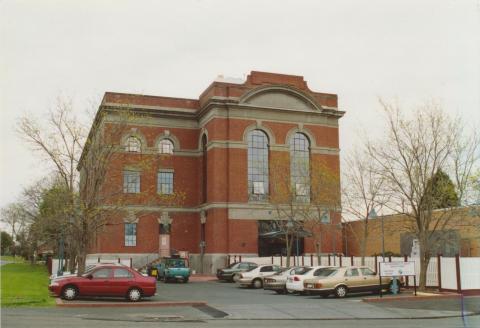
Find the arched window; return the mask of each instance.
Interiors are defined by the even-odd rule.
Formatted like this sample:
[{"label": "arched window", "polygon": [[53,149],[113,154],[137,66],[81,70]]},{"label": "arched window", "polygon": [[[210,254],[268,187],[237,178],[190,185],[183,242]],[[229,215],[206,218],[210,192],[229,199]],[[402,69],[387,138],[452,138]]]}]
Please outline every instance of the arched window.
[{"label": "arched window", "polygon": [[159,152],[162,154],[173,154],[174,146],[172,141],[168,139],[164,139],[160,141],[159,146]]},{"label": "arched window", "polygon": [[310,145],[309,141],[305,135],[301,133],[295,133],[293,137],[290,140],[290,153],[291,177],[292,189],[298,202],[308,202],[310,199]]},{"label": "arched window", "polygon": [[269,173],[268,150],[268,137],[262,130],[253,130],[248,135],[248,180],[249,200],[265,200],[269,192]]},{"label": "arched window", "polygon": [[132,136],[131,136],[127,138],[125,146],[127,152],[140,152],[141,150],[141,142],[139,138]]}]

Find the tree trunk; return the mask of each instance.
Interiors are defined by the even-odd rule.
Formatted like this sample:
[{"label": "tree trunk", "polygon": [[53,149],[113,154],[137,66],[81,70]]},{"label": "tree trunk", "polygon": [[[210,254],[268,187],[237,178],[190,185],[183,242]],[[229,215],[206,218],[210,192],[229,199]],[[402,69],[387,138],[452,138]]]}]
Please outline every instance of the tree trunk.
[{"label": "tree trunk", "polygon": [[84,251],[80,251],[77,257],[78,261],[78,269],[77,276],[81,276],[85,271],[86,263],[86,252]]},{"label": "tree trunk", "polygon": [[420,264],[419,285],[419,290],[423,290],[422,291],[426,289],[427,277],[427,272],[428,266],[430,259],[429,250],[428,252],[426,238],[422,238],[419,238],[420,258]]},{"label": "tree trunk", "polygon": [[290,238],[288,232],[287,232],[285,237],[286,243],[286,266],[287,268],[290,267],[290,261],[291,251],[291,247]]},{"label": "tree trunk", "polygon": [[68,269],[70,272],[74,272],[76,268],[76,255],[72,248],[70,250],[68,256],[69,256],[68,265]]},{"label": "tree trunk", "polygon": [[318,265],[321,265],[321,237],[319,237],[318,240],[315,245],[316,247],[316,253],[317,257]]},{"label": "tree trunk", "polygon": [[361,265],[363,266],[365,265],[366,247],[368,235],[368,221],[365,221],[364,224],[364,228],[361,245]]}]

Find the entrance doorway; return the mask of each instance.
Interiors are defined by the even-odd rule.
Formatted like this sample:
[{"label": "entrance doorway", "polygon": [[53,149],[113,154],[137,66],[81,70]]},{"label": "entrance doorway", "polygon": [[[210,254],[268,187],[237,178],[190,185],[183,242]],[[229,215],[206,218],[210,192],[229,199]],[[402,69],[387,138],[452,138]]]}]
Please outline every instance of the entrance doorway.
[{"label": "entrance doorway", "polygon": [[[260,257],[269,256],[286,256],[287,252],[285,237],[285,233],[279,228],[277,221],[271,220],[258,221],[258,253]],[[304,254],[304,233],[302,232],[297,236],[293,235],[292,256]]]}]

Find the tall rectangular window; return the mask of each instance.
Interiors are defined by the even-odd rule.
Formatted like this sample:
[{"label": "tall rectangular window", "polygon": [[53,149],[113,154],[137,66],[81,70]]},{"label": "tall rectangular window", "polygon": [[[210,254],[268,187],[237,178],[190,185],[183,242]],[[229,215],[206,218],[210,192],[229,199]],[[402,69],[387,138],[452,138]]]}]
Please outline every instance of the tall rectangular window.
[{"label": "tall rectangular window", "polygon": [[136,246],[136,229],[137,224],[135,223],[125,223],[125,246]]},{"label": "tall rectangular window", "polygon": [[125,170],[123,173],[123,189],[124,193],[140,193],[140,172],[136,171],[131,171]]},{"label": "tall rectangular window", "polygon": [[157,189],[158,193],[163,194],[173,194],[173,181],[174,173],[169,171],[160,171],[162,172],[158,172],[157,181]]}]

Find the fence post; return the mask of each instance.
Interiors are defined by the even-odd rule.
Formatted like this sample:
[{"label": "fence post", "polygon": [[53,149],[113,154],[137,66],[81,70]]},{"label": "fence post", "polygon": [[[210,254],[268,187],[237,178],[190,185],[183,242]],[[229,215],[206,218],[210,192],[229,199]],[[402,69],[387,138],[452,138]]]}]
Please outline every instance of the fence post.
[{"label": "fence post", "polygon": [[293,259],[293,263],[295,267],[296,265],[296,258],[294,255]]},{"label": "fence post", "polygon": [[100,263],[100,257],[97,258],[98,263]]},{"label": "fence post", "polygon": [[304,263],[304,255],[302,255],[302,266],[306,265]]},{"label": "fence post", "polygon": [[377,275],[378,271],[378,266],[377,255],[374,256],[375,266],[375,272]]},{"label": "fence post", "polygon": [[133,261],[131,257],[130,258],[130,268],[133,268]]},{"label": "fence post", "polygon": [[437,254],[437,269],[438,283],[438,287],[440,292],[442,291],[441,278],[441,254]]},{"label": "fence post", "polygon": [[274,262],[274,258],[272,254],[271,259],[271,263],[273,266]]},{"label": "fence post", "polygon": [[328,264],[330,267],[331,263],[331,257],[329,253],[328,255]]},{"label": "fence post", "polygon": [[351,266],[355,265],[354,264],[354,259],[353,255],[349,256],[351,257],[351,261],[349,262],[351,262]]},{"label": "fence post", "polygon": [[118,259],[118,263],[120,263],[121,262],[119,257]]},{"label": "fence post", "polygon": [[393,256],[389,255],[389,262],[392,262],[392,257]]},{"label": "fence post", "polygon": [[242,255],[239,255],[239,262],[242,262]]},{"label": "fence post", "polygon": [[339,267],[342,267],[342,256],[340,253],[339,258]]},{"label": "fence post", "polygon": [[280,266],[283,266],[283,257],[284,256],[280,255]]},{"label": "fence post", "polygon": [[[407,288],[409,285],[409,276],[406,276],[406,282],[405,284]],[[404,255],[404,262],[408,262],[408,256],[406,255]]]},{"label": "fence post", "polygon": [[[313,254],[310,254],[310,265],[313,266]],[[320,263],[317,265],[322,265]]]},{"label": "fence post", "polygon": [[461,285],[460,267],[460,261],[459,254],[456,254],[455,257],[456,268],[457,284],[457,292],[460,293],[462,292]]}]

